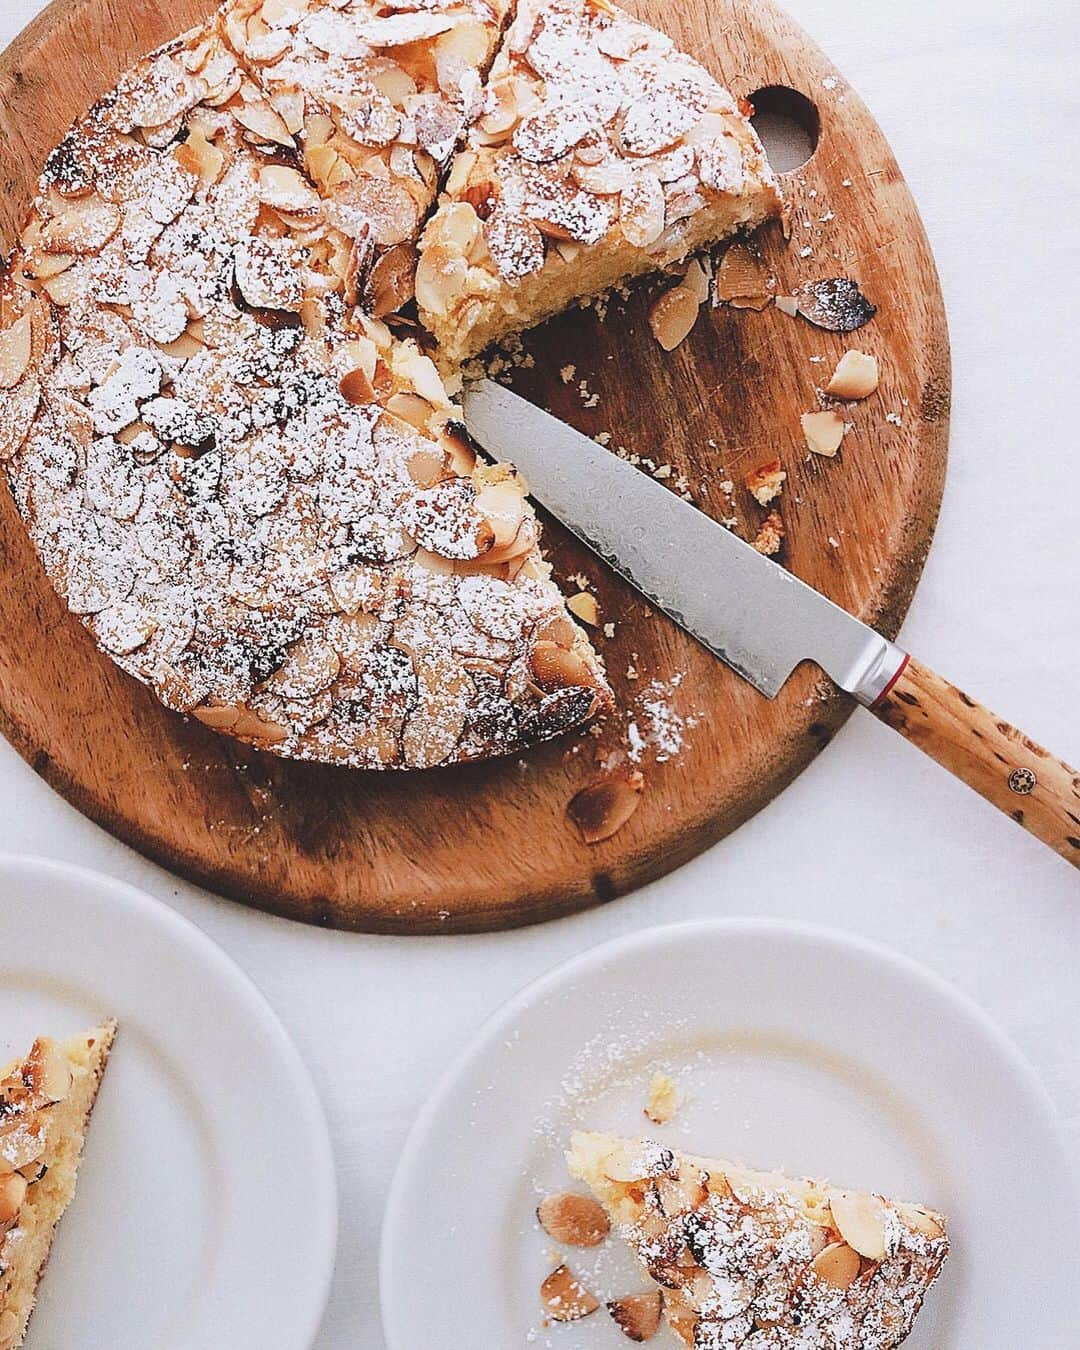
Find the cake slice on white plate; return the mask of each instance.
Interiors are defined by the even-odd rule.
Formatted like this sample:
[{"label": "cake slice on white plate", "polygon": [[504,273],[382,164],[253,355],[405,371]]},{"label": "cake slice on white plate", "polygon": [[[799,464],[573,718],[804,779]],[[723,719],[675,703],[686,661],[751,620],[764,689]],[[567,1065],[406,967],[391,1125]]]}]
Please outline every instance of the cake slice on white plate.
[{"label": "cake slice on white plate", "polygon": [[630,1140],[607,1134],[576,1133],[567,1159],[573,1175],[590,1187],[649,1276],[662,1288],[666,1322],[690,1350],[894,1350],[909,1334],[926,1296],[950,1251],[945,1217],[929,1209],[774,1172],[755,1172],[725,1161],[686,1155],[647,1139]]},{"label": "cake slice on white plate", "polygon": [[22,1343],[57,1226],[73,1196],[88,1124],[115,1034],[116,1023],[111,1020],[63,1043],[39,1037],[24,1060],[11,1063],[0,1076],[0,1350],[13,1350]]}]

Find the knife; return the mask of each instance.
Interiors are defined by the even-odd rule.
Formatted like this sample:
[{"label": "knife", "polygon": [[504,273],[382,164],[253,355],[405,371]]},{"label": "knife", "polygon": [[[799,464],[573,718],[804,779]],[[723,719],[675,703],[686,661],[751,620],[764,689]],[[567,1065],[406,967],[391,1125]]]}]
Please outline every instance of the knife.
[{"label": "knife", "polygon": [[463,394],[466,427],[479,446],[495,458],[514,462],[537,500],[651,602],[765,696],[774,699],[797,666],[808,659],[819,665],[842,690],[1074,865],[1080,869],[1080,775],[938,675],[661,484],[579,432],[500,385],[484,379],[467,385]]}]

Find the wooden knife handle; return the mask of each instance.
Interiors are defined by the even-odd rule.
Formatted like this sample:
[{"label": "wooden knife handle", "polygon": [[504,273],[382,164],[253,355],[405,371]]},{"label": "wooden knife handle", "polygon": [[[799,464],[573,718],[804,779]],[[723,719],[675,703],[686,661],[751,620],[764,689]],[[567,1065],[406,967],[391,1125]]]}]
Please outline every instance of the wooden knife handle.
[{"label": "wooden knife handle", "polygon": [[870,711],[1075,866],[1080,868],[1080,774],[913,658],[909,659]]}]

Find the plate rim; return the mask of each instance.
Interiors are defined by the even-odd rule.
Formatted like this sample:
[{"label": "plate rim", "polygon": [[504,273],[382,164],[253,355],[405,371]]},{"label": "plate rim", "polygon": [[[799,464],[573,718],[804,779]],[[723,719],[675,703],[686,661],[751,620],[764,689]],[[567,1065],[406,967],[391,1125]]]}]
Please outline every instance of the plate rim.
[{"label": "plate rim", "polygon": [[[461,1075],[479,1055],[503,1034],[519,1013],[568,981],[656,940],[719,933],[761,937],[780,936],[802,942],[823,943],[846,953],[865,956],[929,987],[988,1036],[1045,1117],[1046,1126],[1064,1156],[1068,1157],[1068,1143],[1061,1115],[1038,1071],[1012,1038],[975,999],[924,963],[872,938],[830,926],[779,917],[746,915],[698,919],[657,924],[600,942],[556,964],[525,984],[488,1015],[444,1070],[413,1120],[397,1163],[385,1207],[379,1246],[379,1286],[381,1326],[389,1350],[410,1350],[395,1323],[390,1284],[395,1267],[399,1233],[403,1232],[404,1191],[423,1152],[424,1140]],[[1071,1197],[1074,1209],[1080,1210],[1080,1179],[1074,1166],[1069,1168],[1062,1184]]]},{"label": "plate rim", "polygon": [[[69,888],[95,888],[106,903],[113,903],[183,943],[197,960],[214,969],[233,989],[245,1009],[270,1036],[274,1058],[287,1073],[294,1090],[289,1099],[296,1103],[296,1116],[311,1145],[308,1193],[313,1197],[313,1224],[308,1231],[309,1247],[316,1253],[321,1274],[317,1285],[312,1281],[310,1303],[303,1319],[302,1341],[297,1343],[297,1350],[310,1350],[321,1327],[330,1296],[339,1240],[339,1198],[335,1157],[325,1109],[308,1066],[276,1010],[248,972],[199,925],[150,892],[124,880],[83,865],[35,854],[0,850],[0,879],[19,872],[49,876]],[[290,1287],[290,1296],[296,1301],[299,1287]]]}]

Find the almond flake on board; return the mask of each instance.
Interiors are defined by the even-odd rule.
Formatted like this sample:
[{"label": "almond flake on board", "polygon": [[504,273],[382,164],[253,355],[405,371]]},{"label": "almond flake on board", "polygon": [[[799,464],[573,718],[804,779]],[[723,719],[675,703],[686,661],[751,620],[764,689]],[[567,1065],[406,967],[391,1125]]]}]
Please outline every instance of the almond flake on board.
[{"label": "almond flake on board", "polygon": [[840,360],[826,388],[828,394],[843,400],[859,400],[867,398],[877,390],[879,383],[879,366],[876,358],[857,349],[853,349],[846,352]]},{"label": "almond flake on board", "polygon": [[801,415],[801,423],[807,446],[813,453],[830,458],[837,454],[845,434],[846,426],[839,414],[834,411],[828,410]]},{"label": "almond flake on board", "polygon": [[610,838],[628,822],[640,805],[645,784],[644,776],[637,770],[624,776],[617,776],[601,780],[582,789],[572,798],[567,808],[568,814],[578,828],[584,842],[591,845],[602,842]]}]

